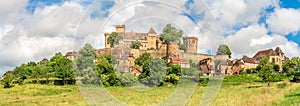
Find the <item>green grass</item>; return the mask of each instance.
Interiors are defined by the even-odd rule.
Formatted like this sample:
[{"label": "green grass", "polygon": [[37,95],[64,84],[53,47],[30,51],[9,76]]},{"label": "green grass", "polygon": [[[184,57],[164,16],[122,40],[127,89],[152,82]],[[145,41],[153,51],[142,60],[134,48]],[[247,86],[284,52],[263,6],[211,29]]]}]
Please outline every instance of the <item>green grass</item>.
[{"label": "green grass", "polygon": [[[146,106],[158,104],[163,104],[164,101],[171,101],[166,103],[184,104],[190,106],[199,105],[203,96],[206,91],[206,87],[189,84],[182,85],[177,87],[171,86],[165,86],[147,90],[143,91],[124,87],[110,87],[106,88],[100,87],[87,87],[82,89],[75,85],[63,86],[45,85],[31,84],[27,84],[22,86],[16,85],[15,87],[8,89],[0,88],[0,106],[38,105],[59,106],[71,105],[82,106],[88,105],[88,103],[92,104],[105,103],[104,105],[113,105],[121,103],[123,104],[130,105],[140,106],[141,105]],[[273,105],[287,106],[291,105],[295,105],[300,102],[300,83],[292,83],[283,88],[276,88],[277,83],[271,83],[271,87],[267,87],[267,83],[243,83],[238,85],[222,85],[211,105],[216,106],[222,105],[237,106],[250,106]],[[187,97],[187,95],[180,95],[183,94],[187,94],[192,92],[191,97]],[[260,87],[250,88],[248,87],[252,85],[256,85]],[[179,101],[183,98],[188,101]]]},{"label": "green grass", "polygon": [[300,104],[300,87],[295,90],[286,95],[284,100],[280,102],[279,106],[280,105],[285,106],[299,106]]},{"label": "green grass", "polygon": [[31,84],[27,84],[25,85],[20,85],[22,86],[16,85],[15,87],[8,89],[0,88],[0,104],[1,106],[24,105],[44,105],[48,106],[59,105],[87,105],[80,93],[76,85],[68,86],[63,86],[45,85]]}]

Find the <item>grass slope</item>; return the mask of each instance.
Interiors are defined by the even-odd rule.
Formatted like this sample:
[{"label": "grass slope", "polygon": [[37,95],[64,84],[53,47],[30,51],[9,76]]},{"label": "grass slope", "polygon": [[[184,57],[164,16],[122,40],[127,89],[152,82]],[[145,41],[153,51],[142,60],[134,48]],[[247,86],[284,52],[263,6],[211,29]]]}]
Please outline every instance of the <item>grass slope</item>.
[{"label": "grass slope", "polygon": [[[250,106],[273,105],[280,105],[284,106],[289,105],[296,105],[296,103],[299,103],[300,97],[300,83],[293,83],[289,85],[284,88],[277,88],[276,83],[272,83],[271,87],[267,87],[266,83],[256,83],[254,84],[262,87],[249,88],[249,85],[254,83],[244,83],[246,84],[234,85],[223,85],[219,91],[212,104],[214,106],[224,105],[237,106]],[[59,106],[72,105],[83,106],[88,105],[86,101],[88,101],[87,98],[83,98],[84,92],[80,92],[80,91],[76,85],[65,86],[43,85],[28,84],[20,86],[18,85],[10,89],[0,88],[0,105],[6,106],[27,105],[38,105]],[[159,104],[166,100],[176,91],[176,87],[168,87],[160,87],[153,89],[144,91],[140,91],[128,88],[120,87],[101,88],[93,87],[90,89],[85,89],[92,94],[99,93],[99,97],[103,94],[100,92],[93,92],[93,89],[100,89],[106,92],[113,98],[123,104],[130,105],[152,105]],[[205,92],[206,88],[202,86],[196,86],[196,88],[193,92],[192,96],[188,98],[186,105],[190,106],[199,105],[203,96]]]}]

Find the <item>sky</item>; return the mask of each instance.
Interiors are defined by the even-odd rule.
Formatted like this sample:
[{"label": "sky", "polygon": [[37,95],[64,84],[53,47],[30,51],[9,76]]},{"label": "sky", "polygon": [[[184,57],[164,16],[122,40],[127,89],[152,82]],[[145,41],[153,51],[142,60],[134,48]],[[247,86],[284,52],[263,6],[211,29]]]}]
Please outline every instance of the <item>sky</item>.
[{"label": "sky", "polygon": [[69,51],[77,51],[86,43],[90,43],[97,49],[104,48],[104,38],[103,33],[114,31],[116,25],[122,24],[126,25],[126,31],[141,32],[147,32],[152,27],[160,34],[164,26],[169,23],[176,27],[184,30],[184,36],[197,36],[199,40],[199,53],[214,54],[219,44],[226,44],[230,46],[233,58],[240,58],[244,55],[252,57],[257,51],[272,48],[280,47],[284,51],[286,56],[290,57],[300,56],[300,0],[174,0],[171,2],[167,0],[0,0],[0,75],[9,70],[13,70],[17,66],[30,61],[39,61],[43,59],[52,57],[55,53],[60,52],[65,53]]}]

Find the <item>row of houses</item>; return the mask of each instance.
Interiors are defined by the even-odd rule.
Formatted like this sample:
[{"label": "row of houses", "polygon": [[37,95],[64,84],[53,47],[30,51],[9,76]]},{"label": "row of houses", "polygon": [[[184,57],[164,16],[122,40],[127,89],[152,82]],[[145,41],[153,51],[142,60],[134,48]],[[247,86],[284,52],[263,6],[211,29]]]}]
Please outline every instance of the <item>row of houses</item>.
[{"label": "row of houses", "polygon": [[276,50],[270,49],[259,51],[252,57],[249,57],[245,56],[239,59],[235,59],[231,60],[227,59],[220,60],[220,62],[216,64],[216,59],[211,58],[207,58],[200,61],[199,62],[198,64],[201,71],[202,70],[203,71],[205,75],[215,75],[216,71],[217,72],[221,74],[240,74],[241,71],[245,71],[244,72],[249,69],[253,69],[256,68],[263,57],[269,57],[269,62],[271,62],[278,65],[279,67],[279,72],[282,72],[283,70],[282,66],[285,61],[289,59],[289,58],[286,57],[280,47],[278,47],[275,49]]}]

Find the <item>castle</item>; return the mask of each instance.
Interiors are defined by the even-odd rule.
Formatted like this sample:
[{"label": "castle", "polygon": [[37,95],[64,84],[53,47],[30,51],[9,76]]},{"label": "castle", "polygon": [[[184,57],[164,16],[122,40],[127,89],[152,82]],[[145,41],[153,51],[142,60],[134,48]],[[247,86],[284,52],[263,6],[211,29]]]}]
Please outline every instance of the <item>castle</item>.
[{"label": "castle", "polygon": [[[105,39],[105,48],[96,50],[96,55],[106,55],[110,54],[117,58],[117,64],[116,69],[121,71],[133,73],[138,76],[142,71],[141,67],[136,66],[134,62],[136,58],[140,57],[144,53],[148,53],[154,58],[158,58],[166,60],[168,66],[169,65],[175,63],[180,65],[183,68],[191,68],[191,62],[197,64],[198,69],[202,71],[206,75],[231,74],[235,73],[239,74],[241,70],[245,71],[248,69],[257,68],[258,64],[262,57],[266,56],[271,57],[269,61],[279,65],[280,69],[279,71],[282,71],[282,66],[284,61],[289,58],[285,57],[283,52],[278,46],[275,50],[271,49],[260,51],[254,56],[252,58],[246,57],[239,59],[229,60],[229,55],[214,55],[204,54],[198,53],[198,38],[194,36],[187,36],[182,38],[182,42],[185,46],[187,50],[179,50],[178,42],[173,42],[163,43],[159,36],[153,28],[150,28],[147,33],[133,32],[126,32],[126,28],[125,25],[116,25],[116,29],[115,33],[118,33],[123,38],[118,44],[113,47],[109,44],[108,39],[111,33],[115,32],[108,32],[104,33]],[[141,44],[138,49],[129,47],[133,42],[138,42]],[[66,57],[72,60],[77,57],[71,52],[66,54]]]},{"label": "castle", "polygon": [[[160,37],[153,28],[150,28],[148,32],[147,33],[133,32],[126,32],[126,26],[124,25],[116,25],[116,30],[115,32],[119,34],[123,38],[120,44],[116,45],[113,47],[109,44],[108,39],[111,33],[114,33],[112,32],[107,32],[104,34],[105,38],[105,48],[103,49],[98,49],[96,52],[97,55],[110,54],[114,55],[117,59],[118,60],[118,64],[117,69],[126,71],[131,72],[141,72],[141,70],[137,67],[135,67],[134,60],[144,53],[148,53],[154,58],[158,58],[167,60],[167,64],[177,63],[177,64],[181,65],[181,67],[187,68],[191,67],[189,61],[191,60],[196,63],[200,61],[201,60],[208,58],[212,58],[215,56],[204,54],[198,54],[198,38],[194,36],[187,36],[182,38],[183,43],[186,47],[186,50],[179,50],[179,47],[177,42],[169,42],[165,44],[163,42],[160,38]],[[130,46],[132,42],[140,42],[141,45],[139,49],[134,49],[130,48]],[[167,55],[168,53],[168,57],[166,57]]]}]

